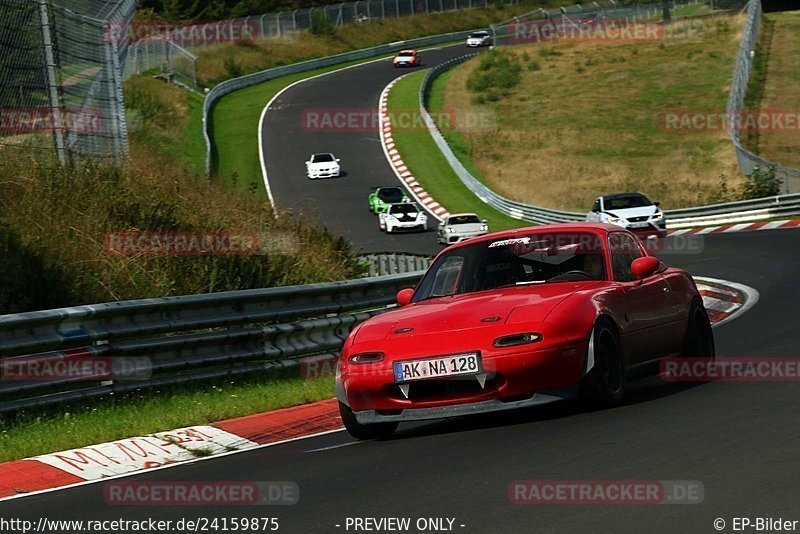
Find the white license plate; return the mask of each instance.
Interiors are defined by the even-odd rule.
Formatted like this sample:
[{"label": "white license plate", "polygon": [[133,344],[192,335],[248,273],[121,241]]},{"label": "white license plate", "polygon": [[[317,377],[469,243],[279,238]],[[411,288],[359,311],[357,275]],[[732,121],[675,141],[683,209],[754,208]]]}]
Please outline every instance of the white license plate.
[{"label": "white license plate", "polygon": [[478,353],[465,353],[442,357],[394,362],[393,366],[395,382],[405,382],[451,376],[480,374],[481,370],[480,359]]},{"label": "white license plate", "polygon": [[648,226],[650,224],[647,222],[640,222],[636,223],[631,223],[629,226],[632,228],[644,228]]}]

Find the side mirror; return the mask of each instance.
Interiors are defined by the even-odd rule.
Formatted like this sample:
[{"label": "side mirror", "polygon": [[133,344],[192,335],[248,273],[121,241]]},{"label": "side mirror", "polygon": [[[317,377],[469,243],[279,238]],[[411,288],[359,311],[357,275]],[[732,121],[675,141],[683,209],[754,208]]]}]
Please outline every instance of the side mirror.
[{"label": "side mirror", "polygon": [[304,163],[307,165],[311,164],[311,161],[309,160]]},{"label": "side mirror", "polygon": [[657,207],[661,206],[660,205],[660,202],[656,201],[655,203],[654,201],[654,205]]},{"label": "side mirror", "polygon": [[482,223],[485,224],[487,224],[487,220],[486,219],[482,219]]},{"label": "side mirror", "polygon": [[336,158],[336,162],[340,162],[340,159],[338,158]]},{"label": "side mirror", "polygon": [[408,304],[413,296],[414,292],[414,288],[407,288],[398,292],[396,299],[399,307],[402,307]]},{"label": "side mirror", "polygon": [[638,279],[643,279],[655,273],[659,267],[659,261],[656,257],[649,256],[637,258],[631,263],[631,270],[633,275]]}]

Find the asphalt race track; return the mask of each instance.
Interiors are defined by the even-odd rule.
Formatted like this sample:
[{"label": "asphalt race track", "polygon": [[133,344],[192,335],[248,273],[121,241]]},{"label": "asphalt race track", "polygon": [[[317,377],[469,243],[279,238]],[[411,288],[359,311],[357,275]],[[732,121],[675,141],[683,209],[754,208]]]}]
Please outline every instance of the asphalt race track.
[{"label": "asphalt race track", "polygon": [[[343,533],[346,517],[455,517],[456,532],[482,534],[494,532],[510,533],[665,532],[675,533],[716,532],[711,522],[722,517],[730,528],[732,516],[800,518],[797,484],[800,473],[800,433],[797,424],[799,386],[795,383],[748,383],[718,382],[695,385],[664,384],[652,380],[636,384],[626,405],[613,409],[586,412],[569,403],[491,416],[402,425],[395,439],[383,442],[355,442],[341,432],[135,476],[127,481],[295,481],[301,489],[298,505],[279,507],[118,507],[104,504],[102,482],[0,503],[0,517],[36,519],[172,519],[206,517],[279,517],[281,533]],[[800,233],[794,229],[709,235],[702,254],[663,257],[667,263],[688,268],[694,273],[744,283],[760,291],[760,303],[743,315],[715,330],[718,352],[721,356],[796,357],[800,331],[796,310]],[[541,480],[698,480],[704,484],[704,503],[692,505],[511,505],[507,491],[512,480]]]},{"label": "asphalt race track", "polygon": [[[271,190],[277,206],[306,216],[351,241],[356,249],[366,252],[401,252],[434,254],[441,250],[435,239],[436,220],[429,216],[427,233],[388,235],[379,232],[377,217],[368,211],[368,194],[372,186],[396,186],[401,185],[387,161],[381,146],[377,126],[363,131],[313,131],[312,123],[303,120],[308,112],[337,111],[376,113],[381,92],[393,79],[418,69],[398,69],[393,67],[389,58],[329,74],[300,83],[283,92],[271,105],[265,117],[262,130],[264,157]],[[342,171],[347,174],[339,178],[307,180],[304,163],[311,153],[331,152],[341,159]],[[443,61],[474,51],[460,44],[441,48],[421,51],[422,68],[431,67]]]}]

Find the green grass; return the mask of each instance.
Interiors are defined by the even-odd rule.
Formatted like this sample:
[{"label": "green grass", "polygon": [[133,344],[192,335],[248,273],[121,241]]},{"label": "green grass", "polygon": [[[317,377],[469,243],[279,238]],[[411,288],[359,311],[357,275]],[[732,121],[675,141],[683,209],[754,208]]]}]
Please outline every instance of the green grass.
[{"label": "green grass", "polygon": [[[482,218],[487,219],[490,229],[494,231],[525,226],[530,224],[506,216],[484,203],[462,183],[436,145],[426,129],[413,129],[408,131],[394,130],[393,135],[396,147],[410,171],[431,196],[452,213],[463,212],[474,212]],[[400,80],[392,89],[389,95],[388,106],[389,113],[401,111],[417,110],[419,89],[426,71],[419,71]],[[434,96],[432,110],[442,100],[440,96]],[[444,85],[438,85],[440,90]]]},{"label": "green grass", "polygon": [[207,383],[202,390],[196,384],[139,392],[120,397],[109,397],[29,411],[15,416],[0,416],[0,462],[8,461],[187,426],[198,425],[302,404],[334,397],[334,382],[329,378],[305,379],[297,376],[297,369],[293,371],[277,371]]}]

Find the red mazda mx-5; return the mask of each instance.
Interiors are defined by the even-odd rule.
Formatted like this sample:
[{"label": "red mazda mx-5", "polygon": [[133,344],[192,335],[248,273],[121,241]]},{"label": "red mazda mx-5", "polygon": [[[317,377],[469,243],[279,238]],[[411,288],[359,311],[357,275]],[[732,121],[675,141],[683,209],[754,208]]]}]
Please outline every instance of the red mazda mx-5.
[{"label": "red mazda mx-5", "polygon": [[647,253],[633,234],[615,225],[592,223],[541,226],[491,234],[451,246],[438,255],[416,289],[401,290],[397,297],[399,308],[370,319],[358,326],[345,342],[338,364],[336,386],[342,419],[349,433],[360,439],[389,437],[400,422],[448,417],[543,404],[580,395],[607,404],[618,403],[624,396],[626,378],[657,371],[659,359],[675,356],[714,358],[714,341],[706,310],[691,275],[681,269],[669,268]]}]

